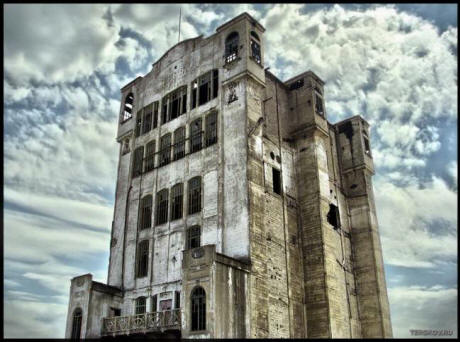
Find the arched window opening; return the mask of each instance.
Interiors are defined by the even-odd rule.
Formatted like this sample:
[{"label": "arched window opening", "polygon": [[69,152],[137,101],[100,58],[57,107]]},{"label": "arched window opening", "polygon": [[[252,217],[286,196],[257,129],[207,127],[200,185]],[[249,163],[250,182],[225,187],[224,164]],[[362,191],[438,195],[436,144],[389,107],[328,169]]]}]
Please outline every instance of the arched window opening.
[{"label": "arched window opening", "polygon": [[225,44],[225,59],[226,63],[229,63],[237,59],[238,54],[239,34],[236,32],[231,32],[226,39]]},{"label": "arched window opening", "polygon": [[139,227],[141,230],[151,228],[152,207],[152,195],[148,195],[141,199],[141,207]]},{"label": "arched window opening", "polygon": [[256,63],[261,64],[261,57],[260,40],[257,34],[253,31],[251,31],[250,48],[251,52],[251,56],[254,60]]},{"label": "arched window opening", "polygon": [[144,314],[146,311],[146,297],[140,297],[136,299],[135,312],[136,315],[140,314]]},{"label": "arched window opening", "polygon": [[260,42],[260,39],[256,32],[252,31],[251,31],[250,35],[255,39]]},{"label": "arched window opening", "polygon": [[148,270],[148,258],[149,240],[144,240],[139,243],[138,248],[138,254],[137,259],[138,257],[137,270],[137,277],[143,277],[147,276]]},{"label": "arched window opening", "polygon": [[188,186],[188,214],[193,214],[201,211],[201,177],[195,177],[190,180]]},{"label": "arched window opening", "polygon": [[196,287],[191,294],[191,316],[192,318],[191,331],[198,331],[206,329],[206,295],[204,289],[201,287]]},{"label": "arched window opening", "polygon": [[190,227],[187,231],[186,242],[186,249],[191,249],[195,248],[200,247],[201,243],[201,230],[200,226],[192,226],[194,227]]},{"label": "arched window opening", "polygon": [[123,113],[122,122],[123,122],[131,118],[132,116],[132,112],[134,100],[134,97],[132,93],[129,93],[126,97],[125,99]]},{"label": "arched window opening", "polygon": [[76,308],[73,315],[72,330],[71,339],[74,340],[78,340],[80,339],[81,331],[82,315],[82,311],[80,308]]}]

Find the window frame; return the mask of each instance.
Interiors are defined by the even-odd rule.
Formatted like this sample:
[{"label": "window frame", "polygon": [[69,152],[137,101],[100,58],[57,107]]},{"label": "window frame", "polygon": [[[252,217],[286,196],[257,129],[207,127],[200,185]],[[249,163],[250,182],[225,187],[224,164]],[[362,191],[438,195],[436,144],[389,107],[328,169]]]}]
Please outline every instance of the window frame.
[{"label": "window frame", "polygon": [[145,195],[141,200],[140,210],[139,225],[139,230],[150,229],[152,226],[152,210],[153,200],[152,195]]},{"label": "window frame", "polygon": [[146,144],[145,153],[144,172],[149,172],[153,170],[155,168],[156,142],[155,140],[151,140]]},{"label": "window frame", "polygon": [[174,132],[173,156],[173,161],[175,161],[181,159],[185,157],[185,144],[187,139],[186,138],[186,130],[185,126],[182,126],[177,128]]},{"label": "window frame", "polygon": [[[202,185],[201,176],[196,176],[198,177],[194,177],[188,181],[188,197],[187,195],[188,200],[187,207],[188,205],[187,211],[188,215],[190,215],[201,212],[202,208],[202,203],[201,205],[202,197]],[[194,184],[194,182],[197,182],[197,185]]]},{"label": "window frame", "polygon": [[77,307],[74,311],[72,317],[72,323],[71,340],[80,340],[81,336],[81,332],[82,320],[83,312],[81,308]]},{"label": "window frame", "polygon": [[190,331],[202,331],[206,330],[206,291],[201,286],[197,286],[191,291],[190,298],[190,306],[191,318]]},{"label": "window frame", "polygon": [[[171,210],[170,211],[170,221],[178,220],[183,218],[183,212],[184,188],[183,183],[177,183],[171,188],[170,195]],[[180,202],[181,203],[176,203],[176,202]]]},{"label": "window frame", "polygon": [[122,124],[131,119],[133,115],[134,103],[134,94],[131,92],[129,92],[124,99],[123,104],[123,109],[120,122]]},{"label": "window frame", "polygon": [[136,278],[142,278],[147,276],[148,275],[149,253],[150,241],[147,239],[143,240],[141,240],[137,245],[137,252],[136,273]]},{"label": "window frame", "polygon": [[[144,314],[147,312],[146,309],[146,297],[144,296],[140,296],[135,299],[135,315],[139,315]],[[143,312],[139,312],[141,308],[143,308],[142,311]],[[142,300],[143,302],[143,303],[141,302]]]},{"label": "window frame", "polygon": [[237,31],[233,31],[226,37],[224,46],[225,46],[224,56],[225,62],[225,64],[228,64],[236,60],[237,60],[238,56],[239,48],[239,34]]},{"label": "window frame", "polygon": [[[205,121],[205,146],[207,147],[217,143],[217,124],[218,124],[217,120],[218,120],[216,111],[212,112],[206,116]],[[214,126],[213,128],[211,127],[214,122]],[[213,121],[209,120],[213,119]]]},{"label": "window frame", "polygon": [[[203,148],[203,144],[202,139],[203,141],[202,122],[202,118],[200,117],[191,122],[190,127],[190,153],[198,152],[199,151]],[[195,128],[193,127],[198,127],[197,123],[199,122],[199,128]],[[199,142],[200,143],[195,143],[195,142]]]},{"label": "window frame", "polygon": [[134,151],[133,159],[132,178],[138,177],[142,174],[143,168],[144,150],[144,146],[138,146]]},{"label": "window frame", "polygon": [[169,189],[165,188],[157,192],[156,199],[156,221],[155,225],[161,225],[168,222],[169,215]]},{"label": "window frame", "polygon": [[[186,231],[186,244],[185,248],[186,250],[201,247],[201,226],[197,225],[193,225],[195,226],[188,227]],[[198,244],[196,246],[196,240],[198,240]]]},{"label": "window frame", "polygon": [[[159,159],[158,163],[160,167],[163,166],[167,165],[172,162],[171,161],[171,146],[172,148],[171,141],[171,133],[166,133],[160,138],[160,142]],[[164,143],[168,138],[169,144],[165,143]]]}]

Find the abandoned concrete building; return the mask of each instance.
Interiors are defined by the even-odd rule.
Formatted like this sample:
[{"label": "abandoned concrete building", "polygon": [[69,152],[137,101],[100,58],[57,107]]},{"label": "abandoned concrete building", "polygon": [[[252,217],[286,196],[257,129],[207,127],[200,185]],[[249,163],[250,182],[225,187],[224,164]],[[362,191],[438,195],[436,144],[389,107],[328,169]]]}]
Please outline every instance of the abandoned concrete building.
[{"label": "abandoned concrete building", "polygon": [[184,338],[342,338],[393,337],[372,183],[374,171],[368,123],[358,115],[335,124],[328,123],[324,95],[324,82],[310,70],[283,82],[264,66],[264,27],[245,12],[217,28],[213,35],[180,41],[155,62],[147,75],[137,78],[122,88],[117,138],[120,148],[107,285],[92,280],[91,273],[71,279],[66,338],[162,337],[177,336]]}]

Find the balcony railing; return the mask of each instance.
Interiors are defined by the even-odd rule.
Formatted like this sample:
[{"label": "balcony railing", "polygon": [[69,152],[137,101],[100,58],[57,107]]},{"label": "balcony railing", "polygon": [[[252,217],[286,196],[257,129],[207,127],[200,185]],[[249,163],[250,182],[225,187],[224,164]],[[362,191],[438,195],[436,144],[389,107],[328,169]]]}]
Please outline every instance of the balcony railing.
[{"label": "balcony railing", "polygon": [[153,312],[129,316],[120,316],[105,318],[103,318],[102,331],[102,335],[117,335],[121,334],[144,333],[157,331],[162,332],[166,330],[181,330],[181,313],[179,309],[165,311]]}]

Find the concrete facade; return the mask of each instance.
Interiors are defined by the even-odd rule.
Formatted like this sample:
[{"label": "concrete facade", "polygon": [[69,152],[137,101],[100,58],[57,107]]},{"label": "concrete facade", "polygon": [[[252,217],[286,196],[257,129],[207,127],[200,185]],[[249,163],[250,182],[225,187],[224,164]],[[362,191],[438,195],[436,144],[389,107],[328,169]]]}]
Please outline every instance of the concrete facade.
[{"label": "concrete facade", "polygon": [[[121,88],[120,120],[117,136],[120,148],[107,286],[93,281],[90,274],[72,279],[66,334],[71,338],[77,307],[82,313],[80,328],[82,338],[125,335],[165,336],[169,334],[186,338],[343,338],[392,337],[392,332],[379,233],[371,179],[374,172],[368,123],[361,117],[356,116],[335,124],[328,123],[324,97],[324,82],[310,70],[283,83],[264,67],[264,28],[248,14],[244,13],[218,28],[212,36],[185,40],[174,46],[152,65],[152,71]],[[168,202],[168,222],[157,224],[159,191],[168,189],[168,197],[175,184],[183,184],[182,218],[171,220],[171,197]],[[173,144],[176,130],[185,127],[185,156],[161,166],[162,151],[159,142],[170,132]],[[186,87],[186,110],[177,117],[164,122],[162,112],[166,96],[180,87]],[[205,329],[194,329],[191,294],[197,286],[205,292]],[[194,81],[210,72],[209,100],[193,108]],[[201,176],[200,211],[190,214],[189,180]],[[148,326],[150,312],[173,310],[178,322]],[[141,120],[141,133],[136,132],[138,122],[158,102],[157,126],[144,131]],[[141,204],[145,196],[152,196],[150,226],[141,230]],[[149,241],[146,274],[138,275],[140,241]],[[187,230],[196,226],[200,227],[200,247],[187,248]],[[217,113],[217,142],[208,144],[208,116]],[[201,148],[193,152],[192,126],[201,117]],[[144,146],[142,171],[135,175],[135,150]],[[155,155],[152,168],[147,169],[147,144],[155,140]],[[140,297],[146,297],[145,314],[136,315],[136,300]],[[235,51],[225,47],[234,32],[239,33]],[[125,117],[126,102],[131,112]],[[131,329],[135,317],[138,325]],[[169,157],[177,150],[173,147]]]}]

